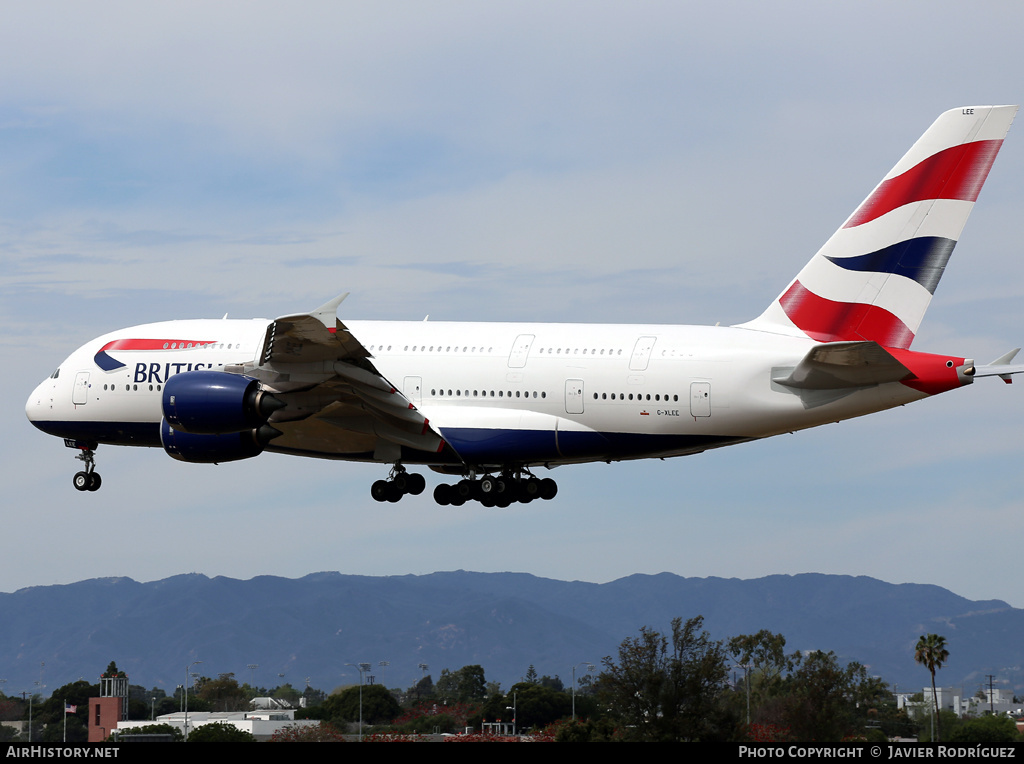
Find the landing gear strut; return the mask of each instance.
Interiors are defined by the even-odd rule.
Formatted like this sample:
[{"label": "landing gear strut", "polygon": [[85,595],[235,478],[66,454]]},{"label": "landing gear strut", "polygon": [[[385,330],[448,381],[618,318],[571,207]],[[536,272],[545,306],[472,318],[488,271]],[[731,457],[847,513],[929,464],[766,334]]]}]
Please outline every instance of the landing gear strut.
[{"label": "landing gear strut", "polygon": [[408,473],[402,465],[396,464],[387,480],[379,480],[374,482],[371,487],[371,495],[377,502],[398,502],[405,494],[418,495],[425,489],[426,482],[423,476],[417,473]]},{"label": "landing gear strut", "polygon": [[78,446],[81,452],[75,457],[84,463],[85,469],[76,473],[73,478],[73,484],[76,489],[80,491],[95,491],[99,489],[102,481],[99,473],[95,472],[95,462],[94,457],[95,449],[90,447]]}]

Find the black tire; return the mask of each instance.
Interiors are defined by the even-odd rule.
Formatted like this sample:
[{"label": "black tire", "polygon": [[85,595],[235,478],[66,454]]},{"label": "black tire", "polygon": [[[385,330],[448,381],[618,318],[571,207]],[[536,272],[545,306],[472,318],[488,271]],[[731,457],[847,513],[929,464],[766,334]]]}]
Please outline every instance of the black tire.
[{"label": "black tire", "polygon": [[554,498],[557,493],[557,484],[552,478],[545,478],[540,481],[540,495],[542,499],[549,500]]},{"label": "black tire", "polygon": [[379,502],[383,502],[388,500],[388,497],[390,485],[386,480],[378,480],[373,483],[371,487],[371,495],[373,499]]},{"label": "black tire", "polygon": [[102,483],[99,473],[94,472],[90,474],[90,482],[87,490],[91,492],[97,491],[100,487]]},{"label": "black tire", "polygon": [[425,490],[426,484],[425,478],[420,473],[413,473],[408,476],[406,491],[411,495],[420,495]]},{"label": "black tire", "polygon": [[447,484],[441,483],[434,488],[433,497],[436,503],[441,506],[446,506],[450,504],[451,494],[451,486]]},{"label": "black tire", "polygon": [[88,491],[91,480],[88,472],[80,471],[75,474],[73,478],[73,484],[76,490],[81,491]]}]

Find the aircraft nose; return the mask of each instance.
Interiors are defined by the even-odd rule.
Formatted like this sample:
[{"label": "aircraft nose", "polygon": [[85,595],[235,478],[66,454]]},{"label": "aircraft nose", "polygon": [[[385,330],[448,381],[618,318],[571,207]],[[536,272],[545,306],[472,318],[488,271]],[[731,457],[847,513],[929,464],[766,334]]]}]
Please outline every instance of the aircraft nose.
[{"label": "aircraft nose", "polygon": [[25,407],[26,415],[30,422],[38,426],[37,422],[45,417],[52,407],[52,400],[50,380],[46,380],[35,388],[27,400]]}]

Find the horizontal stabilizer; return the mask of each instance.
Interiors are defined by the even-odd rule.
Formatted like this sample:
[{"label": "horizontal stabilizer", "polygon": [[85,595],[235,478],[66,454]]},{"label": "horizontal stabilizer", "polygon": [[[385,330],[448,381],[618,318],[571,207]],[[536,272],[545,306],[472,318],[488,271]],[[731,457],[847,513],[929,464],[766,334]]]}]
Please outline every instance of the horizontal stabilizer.
[{"label": "horizontal stabilizer", "polygon": [[773,378],[774,382],[791,388],[814,390],[825,390],[867,386],[898,381],[912,376],[912,372],[877,343],[873,342],[837,342],[818,345],[811,349],[794,369],[786,375]]},{"label": "horizontal stabilizer", "polygon": [[975,377],[999,376],[1007,384],[1013,383],[1011,375],[1024,372],[1024,364],[1012,364],[1010,363],[1020,351],[1020,347],[1013,350],[996,359],[988,365],[976,366],[974,373]]}]

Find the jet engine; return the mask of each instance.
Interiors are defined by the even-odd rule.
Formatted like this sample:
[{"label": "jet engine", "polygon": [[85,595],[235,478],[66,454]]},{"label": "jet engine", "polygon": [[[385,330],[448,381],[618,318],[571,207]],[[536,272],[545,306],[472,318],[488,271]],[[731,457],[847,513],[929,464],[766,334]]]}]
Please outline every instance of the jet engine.
[{"label": "jet engine", "polygon": [[267,424],[246,431],[215,434],[191,433],[175,430],[165,419],[161,421],[160,434],[161,443],[166,453],[179,461],[195,463],[217,463],[240,460],[259,455],[270,440],[282,433]]},{"label": "jet engine", "polygon": [[254,430],[264,425],[273,413],[287,405],[262,388],[257,380],[229,373],[209,370],[198,370],[173,375],[165,384],[162,396],[163,420],[173,429],[182,433],[219,435]]}]

